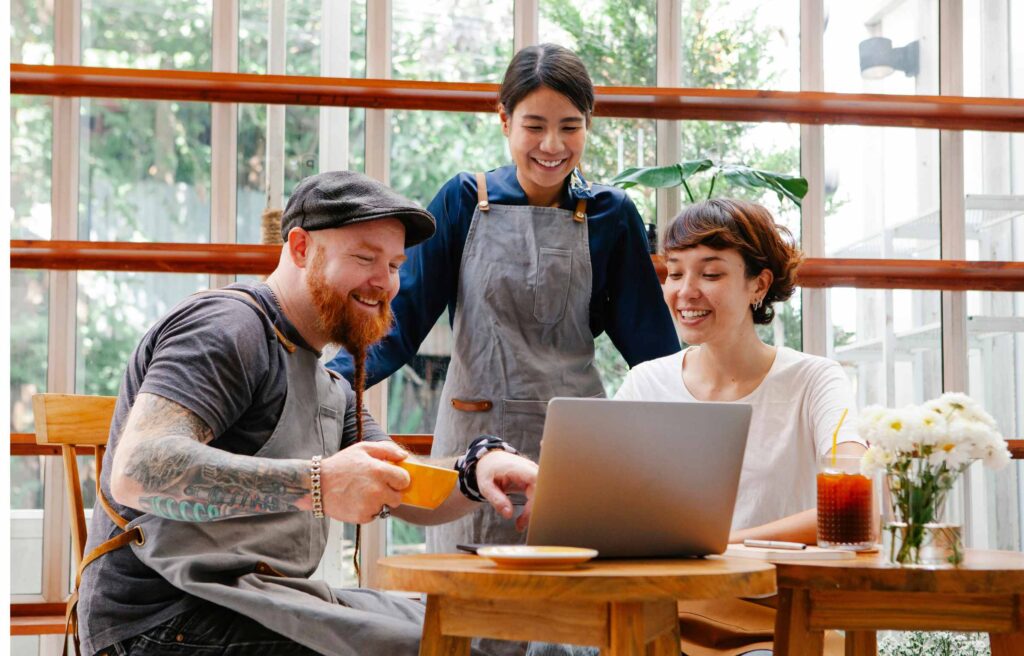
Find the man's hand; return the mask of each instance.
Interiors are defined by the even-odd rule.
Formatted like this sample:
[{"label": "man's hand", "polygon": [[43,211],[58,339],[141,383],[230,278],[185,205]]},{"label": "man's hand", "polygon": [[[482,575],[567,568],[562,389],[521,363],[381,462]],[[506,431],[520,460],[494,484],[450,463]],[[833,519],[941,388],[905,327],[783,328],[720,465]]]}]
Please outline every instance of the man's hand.
[{"label": "man's hand", "polygon": [[407,452],[393,442],[381,441],[377,442],[362,442],[349,447],[323,460],[321,464],[321,484],[324,513],[336,520],[351,523],[366,523],[374,520],[384,504],[393,509],[401,504],[401,492],[410,485],[410,478],[407,472],[394,464],[407,458]]},{"label": "man's hand", "polygon": [[532,508],[534,489],[537,476],[538,466],[526,458],[496,449],[487,452],[479,459],[476,468],[477,483],[481,494],[487,499],[501,516],[509,520],[513,515],[513,505],[507,494],[511,492],[524,492],[527,497],[527,503],[522,514],[516,521],[517,530],[522,531],[526,529]]}]

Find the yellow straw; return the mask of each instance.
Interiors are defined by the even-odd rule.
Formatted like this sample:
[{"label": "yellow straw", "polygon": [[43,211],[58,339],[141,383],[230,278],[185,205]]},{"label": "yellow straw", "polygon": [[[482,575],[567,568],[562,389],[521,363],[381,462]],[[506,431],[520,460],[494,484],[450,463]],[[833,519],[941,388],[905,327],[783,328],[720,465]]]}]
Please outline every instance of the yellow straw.
[{"label": "yellow straw", "polygon": [[836,462],[836,453],[838,433],[848,412],[848,408],[845,408],[836,427],[832,437],[831,465],[835,468]]}]

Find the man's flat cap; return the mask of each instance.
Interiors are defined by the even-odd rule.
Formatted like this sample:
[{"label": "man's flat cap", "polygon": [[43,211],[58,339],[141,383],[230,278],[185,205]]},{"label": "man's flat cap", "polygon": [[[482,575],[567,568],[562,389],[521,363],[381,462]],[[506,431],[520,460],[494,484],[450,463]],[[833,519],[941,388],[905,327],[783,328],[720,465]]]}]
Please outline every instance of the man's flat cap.
[{"label": "man's flat cap", "polygon": [[405,247],[413,246],[425,240],[434,234],[436,225],[434,217],[420,206],[377,181],[359,173],[348,171],[331,171],[305,178],[296,187],[288,201],[281,220],[282,239],[286,242],[288,233],[293,227],[300,227],[308,231],[341,227],[352,224],[380,219],[393,218],[400,220],[405,226]]}]

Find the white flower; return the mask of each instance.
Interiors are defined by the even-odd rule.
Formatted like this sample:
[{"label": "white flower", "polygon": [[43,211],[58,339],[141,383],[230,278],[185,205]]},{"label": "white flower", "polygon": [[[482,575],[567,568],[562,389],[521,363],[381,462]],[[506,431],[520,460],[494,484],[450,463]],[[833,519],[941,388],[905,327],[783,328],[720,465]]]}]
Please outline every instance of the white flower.
[{"label": "white flower", "polygon": [[898,410],[884,409],[880,412],[872,412],[871,417],[874,421],[870,422],[869,429],[866,434],[862,431],[860,435],[867,438],[870,444],[879,446],[888,451],[898,453],[914,452],[918,432],[921,424],[920,411],[912,405]]},{"label": "white flower", "polygon": [[958,416],[965,419],[982,423],[993,429],[998,429],[995,419],[985,411],[977,401],[963,393],[947,392],[940,397],[924,404],[924,409],[943,414],[948,418]]},{"label": "white flower", "polygon": [[876,436],[881,419],[887,411],[886,408],[879,406],[867,406],[860,414],[857,426],[857,432],[859,436],[871,443],[876,443]]},{"label": "white flower", "polygon": [[893,454],[881,447],[872,445],[868,448],[862,457],[860,463],[861,469],[861,473],[866,476],[870,477],[879,472],[885,471],[896,459]]}]

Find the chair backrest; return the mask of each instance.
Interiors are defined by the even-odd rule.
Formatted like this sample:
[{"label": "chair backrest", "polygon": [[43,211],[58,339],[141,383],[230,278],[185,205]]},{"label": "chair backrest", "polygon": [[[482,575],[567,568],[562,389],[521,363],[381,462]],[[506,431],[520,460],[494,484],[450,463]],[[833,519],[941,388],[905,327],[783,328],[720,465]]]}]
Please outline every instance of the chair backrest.
[{"label": "chair backrest", "polygon": [[77,562],[81,562],[86,542],[87,530],[75,448],[92,448],[95,453],[95,481],[98,489],[100,479],[102,462],[116,403],[117,397],[58,394],[35,394],[32,399],[34,412],[36,443],[48,445],[59,445],[62,451],[66,489],[71,509],[72,539]]}]

